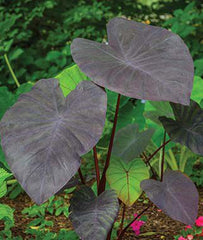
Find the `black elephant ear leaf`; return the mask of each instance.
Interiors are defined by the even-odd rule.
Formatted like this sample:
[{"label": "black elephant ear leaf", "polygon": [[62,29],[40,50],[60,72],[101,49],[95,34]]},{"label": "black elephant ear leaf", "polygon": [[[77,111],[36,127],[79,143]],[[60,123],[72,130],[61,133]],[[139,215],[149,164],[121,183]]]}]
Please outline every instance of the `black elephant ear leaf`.
[{"label": "black elephant ear leaf", "polygon": [[116,133],[113,147],[112,151],[113,155],[114,155],[120,158],[125,162],[129,162],[140,156],[140,155],[145,149],[149,143],[154,133],[154,129],[148,129],[144,131],[140,132],[139,131],[139,126],[136,124],[131,124],[121,129]]},{"label": "black elephant ear leaf", "polygon": [[70,202],[70,218],[73,224],[74,229],[81,239],[86,240],[106,240],[107,235],[114,221],[117,216],[119,208],[119,204],[117,198],[117,196],[114,190],[107,190],[97,197],[95,195],[92,189],[83,185],[80,190],[76,191],[73,195]]},{"label": "black elephant ear leaf", "polygon": [[146,180],[141,181],[141,187],[146,193],[150,200],[158,207],[162,210],[169,216],[173,219],[181,222],[188,225],[193,225],[197,217],[198,211],[198,201],[199,199],[198,192],[194,184],[190,179],[190,178],[178,171],[173,171],[169,170],[164,174],[163,179],[163,183],[152,179]]},{"label": "black elephant ear leaf", "polygon": [[179,36],[165,29],[121,18],[114,18],[107,24],[108,44],[99,43],[85,39],[78,38],[73,41],[71,47],[71,52],[74,60],[85,74],[93,81],[99,85],[129,97],[157,101],[169,101],[189,105],[190,96],[192,91],[194,70],[192,58],[187,47]]},{"label": "black elephant ear leaf", "polygon": [[186,146],[192,151],[197,154],[203,155],[203,111],[200,107],[195,101],[191,100],[190,105],[191,106],[184,106],[180,104],[177,104],[171,103],[172,108],[175,116],[175,120],[165,117],[159,117],[159,118],[168,134],[172,140]]},{"label": "black elephant ear leaf", "polygon": [[7,111],[0,123],[0,131],[2,142],[2,146],[6,156],[6,159],[12,171],[19,182],[28,194],[36,203],[41,204],[51,196],[59,191],[76,173],[80,165],[80,156],[88,152],[98,141],[102,133],[105,120],[107,99],[105,91],[90,81],[82,81],[65,99],[56,79],[44,79],[37,82],[30,92],[22,95],[20,97],[14,106]]}]

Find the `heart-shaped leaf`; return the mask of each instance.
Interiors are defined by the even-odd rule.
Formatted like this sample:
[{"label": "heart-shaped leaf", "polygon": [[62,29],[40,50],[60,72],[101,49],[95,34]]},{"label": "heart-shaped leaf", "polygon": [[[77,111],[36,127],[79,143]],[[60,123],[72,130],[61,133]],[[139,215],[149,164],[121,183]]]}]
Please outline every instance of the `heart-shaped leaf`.
[{"label": "heart-shaped leaf", "polygon": [[113,158],[112,157],[111,162],[106,174],[107,180],[109,183],[111,188],[115,190],[117,192],[118,198],[124,202],[127,206],[130,206],[138,199],[142,192],[140,185],[141,181],[149,178],[149,173],[148,169],[142,160],[137,158],[129,163],[128,164],[118,158]]},{"label": "heart-shaped leaf", "polygon": [[165,117],[161,117],[159,118],[168,134],[173,141],[185,145],[195,153],[202,155],[203,155],[203,111],[197,103],[192,100],[191,101],[190,106],[185,106],[178,104],[171,103],[172,108],[175,116],[175,120]]},{"label": "heart-shaped leaf", "polygon": [[71,45],[71,52],[74,60],[85,74],[93,81],[99,85],[129,97],[159,101],[164,100],[189,105],[190,95],[192,90],[194,70],[193,66],[193,62],[187,47],[179,36],[165,29],[145,24],[132,21],[122,18],[114,18],[107,24],[108,44],[96,42],[84,39],[78,38],[73,41]]},{"label": "heart-shaped leaf", "polygon": [[154,132],[154,130],[152,129],[148,129],[142,132],[139,132],[139,128],[137,124],[131,124],[119,130],[116,134],[113,147],[112,154],[120,158],[126,162],[128,162],[140,156],[140,155],[145,149],[149,143]]},{"label": "heart-shaped leaf", "polygon": [[101,136],[105,120],[106,108],[106,104],[107,100],[105,91],[90,81],[83,81],[65,99],[56,79],[45,79],[37,82],[30,92],[22,95],[17,102],[4,116],[0,124],[0,132],[2,139],[2,146],[9,164],[15,176],[25,190],[36,203],[41,204],[58,191],[75,175],[80,165],[80,156],[88,152],[97,142]]},{"label": "heart-shaped leaf", "polygon": [[198,192],[194,184],[190,179],[180,172],[170,170],[164,173],[163,179],[163,183],[152,179],[145,180],[141,182],[141,187],[146,193],[150,200],[162,210],[169,216],[173,219],[184,223],[185,224],[190,225],[194,224],[197,216],[198,208]]},{"label": "heart-shaped leaf", "polygon": [[88,80],[87,76],[82,72],[81,71],[77,65],[74,65],[65,69],[54,78],[57,78],[59,80],[60,86],[63,92],[64,96],[66,96],[73,90],[74,90],[79,83],[84,80]]},{"label": "heart-shaped leaf", "polygon": [[106,240],[107,235],[117,215],[119,208],[119,206],[116,194],[113,190],[107,190],[97,197],[95,195],[92,189],[88,187],[84,186],[79,190],[75,192],[70,202],[70,218],[73,224],[74,229],[81,239],[86,240]]}]

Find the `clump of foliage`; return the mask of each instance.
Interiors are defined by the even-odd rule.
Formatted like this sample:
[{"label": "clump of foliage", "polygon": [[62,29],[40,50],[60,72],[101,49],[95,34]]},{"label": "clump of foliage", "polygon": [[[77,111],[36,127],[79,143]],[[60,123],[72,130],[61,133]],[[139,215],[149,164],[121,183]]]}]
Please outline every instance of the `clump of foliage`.
[{"label": "clump of foliage", "polygon": [[[203,111],[198,103],[190,98],[192,92],[194,72],[192,58],[187,47],[179,36],[165,29],[136,22],[121,18],[114,18],[107,24],[108,43],[101,43],[77,37],[71,44],[71,55],[78,66],[72,67],[72,71],[65,69],[62,73],[51,79],[43,79],[37,82],[30,91],[21,95],[16,102],[4,115],[0,123],[0,130],[2,146],[8,165],[23,188],[37,204],[42,204],[52,196],[65,188],[77,186],[70,201],[69,213],[74,228],[79,237],[85,240],[94,239],[110,239],[113,225],[119,210],[119,199],[123,206],[131,206],[139,197],[144,190],[151,201],[173,219],[189,225],[193,225],[197,217],[198,205],[198,192],[193,182],[180,171],[164,170],[165,154],[165,146],[172,141],[188,147],[194,153],[202,155],[203,129],[202,123]],[[166,101],[171,110],[169,115],[162,111],[155,120],[164,126],[163,143],[147,157],[145,151],[155,131],[151,128],[140,131],[139,125],[132,123],[121,127],[116,133],[116,128],[119,116],[119,105],[125,106],[129,102],[129,98],[154,101]],[[99,165],[96,145],[102,137],[106,116],[109,111],[109,98],[111,91],[116,92],[116,106],[105,163],[101,174]],[[92,149],[93,150],[97,188],[96,194],[86,183],[80,168],[82,156],[88,153]],[[162,149],[160,177],[157,175],[150,163],[154,155]],[[151,205],[152,203],[123,228],[122,223],[119,230],[117,240],[123,239],[125,232]],[[52,224],[40,217],[31,224],[44,226]],[[80,177],[80,183],[74,180],[77,171]],[[107,180],[110,185],[107,190]],[[123,212],[123,223],[125,214]]]},{"label": "clump of foliage", "polygon": [[[189,0],[183,0],[157,1],[150,6],[142,3],[142,1],[133,1],[113,0],[109,1],[89,0],[68,0],[68,4],[66,0],[40,0],[36,1],[28,0],[23,1],[19,0],[11,1],[1,0],[0,15],[0,74],[1,72],[0,86],[5,85],[9,86],[9,89],[14,90],[15,86],[5,64],[5,53],[13,66],[17,79],[22,83],[30,81],[35,81],[42,78],[48,78],[54,76],[63,68],[72,62],[70,51],[70,45],[73,38],[82,37],[101,42],[106,39],[105,24],[112,18],[116,16],[124,16],[137,21],[148,21],[155,25],[161,26],[165,20],[176,9],[182,9],[187,6]],[[197,0],[194,7],[197,16],[190,22],[196,30],[189,36],[190,40],[188,42],[197,39],[197,42],[203,38],[200,36],[201,26],[195,26],[199,23],[201,14],[198,14],[201,5]],[[198,54],[196,49],[199,44],[193,44],[195,53]],[[187,24],[188,18],[180,23]],[[197,59],[202,59],[198,55]],[[176,19],[176,24],[179,20],[180,19]]]}]

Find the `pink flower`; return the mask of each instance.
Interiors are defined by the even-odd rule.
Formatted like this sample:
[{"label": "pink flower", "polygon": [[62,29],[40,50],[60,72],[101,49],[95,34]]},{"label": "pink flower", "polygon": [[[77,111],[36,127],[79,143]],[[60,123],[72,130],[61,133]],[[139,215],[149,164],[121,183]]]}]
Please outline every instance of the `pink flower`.
[{"label": "pink flower", "polygon": [[203,226],[203,216],[201,216],[196,220],[195,224],[196,222],[196,225],[200,227]]},{"label": "pink flower", "polygon": [[177,239],[180,240],[188,240],[182,236],[181,236]]},{"label": "pink flower", "polygon": [[185,228],[185,232],[187,229],[191,229],[193,228],[189,225],[188,224]]},{"label": "pink flower", "polygon": [[193,240],[194,236],[193,238],[193,235],[187,235],[187,239],[189,240]]},{"label": "pink flower", "polygon": [[[140,220],[137,220],[135,221],[130,225],[133,230],[136,236],[137,234],[137,237],[140,233],[140,229],[143,224],[145,224],[145,222]],[[137,215],[138,214],[134,214],[135,218]]]}]

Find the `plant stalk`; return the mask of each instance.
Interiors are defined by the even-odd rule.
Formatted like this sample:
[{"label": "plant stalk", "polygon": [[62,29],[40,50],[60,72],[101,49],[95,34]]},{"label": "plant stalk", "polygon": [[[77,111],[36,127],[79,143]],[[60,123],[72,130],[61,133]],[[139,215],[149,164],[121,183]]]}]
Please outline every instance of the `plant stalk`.
[{"label": "plant stalk", "polygon": [[97,186],[97,192],[99,192],[99,188],[100,178],[100,173],[99,168],[98,159],[96,147],[97,146],[93,147],[93,151],[94,159],[96,174]]},{"label": "plant stalk", "polygon": [[147,165],[148,163],[158,152],[160,150],[172,140],[170,139],[168,140],[164,143],[158,148],[157,149],[154,153],[149,156],[146,162]]},{"label": "plant stalk", "polygon": [[81,168],[79,168],[78,171],[78,173],[82,183],[83,184],[85,185],[85,180],[82,173]]},{"label": "plant stalk", "polygon": [[18,88],[20,85],[20,84],[12,68],[6,53],[4,54],[4,58],[8,67],[11,74]]},{"label": "plant stalk", "polygon": [[97,193],[101,194],[105,189],[106,181],[106,172],[109,166],[110,162],[111,155],[113,144],[116,128],[118,116],[119,107],[120,101],[120,96],[122,95],[118,94],[117,102],[116,106],[116,110],[115,113],[113,126],[110,140],[109,145],[107,156],[104,168],[101,179],[99,187],[99,192]]},{"label": "plant stalk", "polygon": [[[157,175],[154,169],[148,160],[148,162],[145,161],[146,166],[149,166],[152,173],[153,177],[157,178]],[[143,156],[146,161],[148,159],[145,153],[143,151]]]},{"label": "plant stalk", "polygon": [[132,220],[121,232],[118,237],[117,240],[122,240],[125,233],[130,226],[132,224],[145,212],[151,207],[151,204],[146,208]]},{"label": "plant stalk", "polygon": [[162,149],[162,154],[161,169],[161,181],[163,181],[164,167],[165,153],[165,149],[166,135],[166,131],[164,131],[164,136],[163,143],[164,145]]},{"label": "plant stalk", "polygon": [[120,235],[121,231],[122,233],[124,221],[125,218],[126,206],[123,202],[123,207],[122,216],[121,223],[119,229],[119,234],[117,235]]}]

